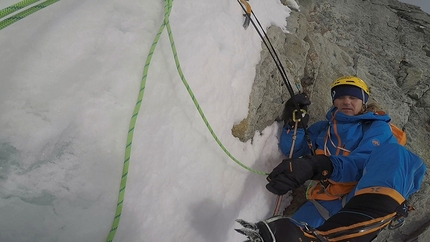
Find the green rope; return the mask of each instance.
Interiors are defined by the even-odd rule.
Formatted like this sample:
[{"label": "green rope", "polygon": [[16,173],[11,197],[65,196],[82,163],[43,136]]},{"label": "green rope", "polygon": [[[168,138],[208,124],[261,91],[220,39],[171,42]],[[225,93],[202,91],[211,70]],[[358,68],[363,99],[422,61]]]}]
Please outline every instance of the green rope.
[{"label": "green rope", "polygon": [[0,19],[16,11],[26,7],[40,0],[24,0],[20,2],[12,5],[1,10],[0,11]]},{"label": "green rope", "polygon": [[151,47],[148,55],[146,60],[142,76],[140,89],[133,113],[130,121],[128,134],[126,144],[126,148],[125,152],[124,163],[118,198],[117,207],[115,214],[114,220],[106,242],[112,242],[113,240],[119,224],[124,198],[126,184],[131,151],[133,135],[135,127],[135,125],[141,105],[144,93],[146,82],[148,70],[153,54],[161,34],[165,26],[166,19],[169,17],[171,8],[171,0],[166,0],[164,8],[165,15],[163,23],[160,27]]},{"label": "green rope", "polygon": [[236,159],[224,146],[218,138],[210,125],[203,112],[193,93],[184,76],[181,68],[177,54],[176,48],[174,42],[172,33],[168,19],[166,20],[165,18],[168,33],[176,65],[179,74],[181,79],[187,90],[200,115],[211,134],[212,136],[224,152],[236,163],[240,166],[249,171],[257,174],[264,175],[268,175],[267,173],[251,169]]},{"label": "green rope", "polygon": [[[1,21],[0,22],[0,30],[22,19],[31,14],[52,4],[59,1],[60,0],[48,0],[46,1],[38,4],[25,10],[14,15]],[[6,16],[6,15],[16,11],[35,2],[40,0],[25,0],[16,4],[1,10],[0,14]]]},{"label": "green rope", "polygon": [[239,165],[247,170],[257,174],[267,175],[267,173],[254,170],[246,166],[233,157],[222,144],[209,124],[195,97],[183,75],[179,62],[169,22],[169,18],[172,5],[172,0],[165,0],[164,13],[164,19],[154,40],[146,60],[141,81],[140,89],[133,113],[130,122],[126,145],[123,169],[118,198],[117,207],[113,223],[106,242],[112,242],[116,233],[119,224],[124,198],[129,165],[132,142],[135,125],[141,105],[145,88],[148,71],[153,54],[161,34],[165,27],[167,27],[169,37],[177,69],[182,81],[186,88],[194,103],[204,122],[215,140],[226,154]]}]

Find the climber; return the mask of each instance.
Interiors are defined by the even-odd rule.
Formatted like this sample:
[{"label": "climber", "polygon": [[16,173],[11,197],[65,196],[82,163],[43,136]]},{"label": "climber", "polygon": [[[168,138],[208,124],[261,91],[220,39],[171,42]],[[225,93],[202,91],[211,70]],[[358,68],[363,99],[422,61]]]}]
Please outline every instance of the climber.
[{"label": "climber", "polygon": [[[400,216],[407,217],[406,199],[419,188],[426,169],[420,158],[399,144],[390,129],[389,116],[378,112],[376,104],[368,104],[369,90],[366,84],[360,78],[353,76],[345,76],[334,81],[331,88],[331,94],[333,105],[326,114],[327,120],[317,122],[307,128],[311,146],[305,141],[303,127],[307,127],[308,115],[304,112],[299,123],[293,121],[293,112],[297,113],[297,103],[303,111],[311,103],[305,94],[297,94],[286,103],[283,114],[285,124],[280,139],[280,148],[287,155],[292,144],[292,131],[294,124],[298,126],[292,158],[283,160],[267,177],[268,183],[265,187],[272,193],[282,195],[303,185],[306,181],[311,180],[306,195],[308,201],[299,208],[291,218],[278,216],[256,223],[254,227],[245,226],[247,222],[241,221],[247,230],[237,230],[248,236],[253,241],[257,238],[264,242],[283,241],[372,241],[380,231],[388,225],[392,226]],[[315,149],[312,156],[310,148]]]}]

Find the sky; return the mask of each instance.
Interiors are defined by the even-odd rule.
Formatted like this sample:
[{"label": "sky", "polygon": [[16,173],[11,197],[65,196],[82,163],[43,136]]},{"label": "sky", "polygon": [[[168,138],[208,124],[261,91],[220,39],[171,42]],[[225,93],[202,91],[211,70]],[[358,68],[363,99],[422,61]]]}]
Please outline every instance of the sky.
[{"label": "sky", "polygon": [[410,4],[417,6],[419,6],[423,11],[429,13],[430,15],[430,1],[426,0],[400,0],[400,2],[402,2]]},{"label": "sky", "polygon": [[[61,0],[18,21],[0,31],[0,71],[1,75],[0,104],[0,242],[37,242],[106,241],[115,216],[130,124],[142,82],[145,81],[143,96],[133,132],[125,193],[119,225],[113,241],[205,241],[210,242],[243,241],[245,237],[235,232],[233,228],[240,228],[234,220],[239,218],[255,222],[272,215],[276,197],[265,189],[265,176],[248,171],[233,161],[220,147],[209,132],[178,73],[166,29],[161,33],[145,76],[143,71],[155,37],[163,21],[164,1],[99,0],[83,1]],[[215,134],[229,153],[246,166],[261,172],[268,172],[283,159],[277,145],[280,125],[276,122],[261,132],[256,133],[252,141],[242,142],[231,135],[231,128],[247,116],[249,96],[260,56],[261,40],[253,27],[243,28],[243,11],[238,2],[230,0],[207,0],[195,1],[175,0],[171,9],[170,24],[182,72],[199,105]],[[285,29],[290,10],[277,0],[251,1],[251,6],[264,28],[274,25]],[[19,0],[1,0],[0,10],[19,2]]]}]

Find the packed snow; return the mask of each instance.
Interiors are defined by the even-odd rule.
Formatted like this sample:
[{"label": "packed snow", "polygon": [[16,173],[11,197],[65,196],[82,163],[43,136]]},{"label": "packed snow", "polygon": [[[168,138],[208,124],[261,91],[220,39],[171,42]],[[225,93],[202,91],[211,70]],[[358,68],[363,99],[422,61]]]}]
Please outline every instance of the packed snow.
[{"label": "packed snow", "polygon": [[[0,242],[36,242],[106,241],[115,215],[130,122],[143,78],[143,69],[152,44],[164,18],[164,1],[100,0],[61,0],[18,21],[0,31],[0,114]],[[265,189],[265,176],[248,171],[237,164],[221,149],[208,130],[179,76],[166,29],[163,30],[150,63],[142,102],[135,127],[123,206],[119,224],[114,241],[206,241],[211,242],[242,241],[246,238],[233,230],[240,227],[234,220],[240,218],[250,221],[262,220],[272,214],[276,197]],[[232,136],[231,128],[247,117],[249,97],[262,46],[260,37],[252,27],[245,29],[243,11],[239,3],[233,0],[204,0],[196,1],[174,0],[169,20],[183,74],[215,134],[228,151],[241,163],[257,171],[268,172],[283,158],[278,147],[279,124],[275,122],[245,144]],[[274,25],[285,30],[290,10],[278,0],[250,1],[253,11],[265,28]],[[1,0],[0,10],[21,1],[17,0]],[[290,1],[290,6],[298,7],[294,1]]]}]

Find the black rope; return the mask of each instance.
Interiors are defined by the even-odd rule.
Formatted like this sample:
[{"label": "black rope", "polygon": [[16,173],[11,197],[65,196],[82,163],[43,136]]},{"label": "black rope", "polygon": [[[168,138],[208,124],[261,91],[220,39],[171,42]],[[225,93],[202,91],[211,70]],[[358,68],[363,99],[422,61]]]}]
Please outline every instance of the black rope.
[{"label": "black rope", "polygon": [[254,23],[251,18],[251,22],[256,30],[260,36],[263,42],[267,48],[273,59],[277,65],[278,69],[280,72],[291,96],[293,96],[294,92],[285,70],[281,62],[277,53],[270,40],[260,22],[252,10],[251,11],[251,12],[258,24],[261,30],[264,34],[264,36],[267,40],[270,46],[270,49],[269,47]]},{"label": "black rope", "polygon": [[[277,53],[260,22],[252,10],[250,11],[257,22],[261,30],[261,33],[260,31],[253,20],[252,20],[250,16],[249,15],[247,21],[250,21],[254,27],[254,28],[260,37],[264,44],[268,50],[280,73],[288,91],[291,97],[291,98],[295,95],[291,84],[289,81],[288,77],[284,68],[281,62]],[[303,127],[306,140],[311,152],[313,155],[315,154],[312,145],[309,135],[307,131],[307,127]],[[298,103],[293,100],[296,110],[300,111],[300,107]],[[241,3],[240,0],[237,0],[239,4],[242,8],[245,13],[247,13],[246,9],[244,7]],[[263,34],[264,32],[264,38],[263,36],[262,32]]]}]

